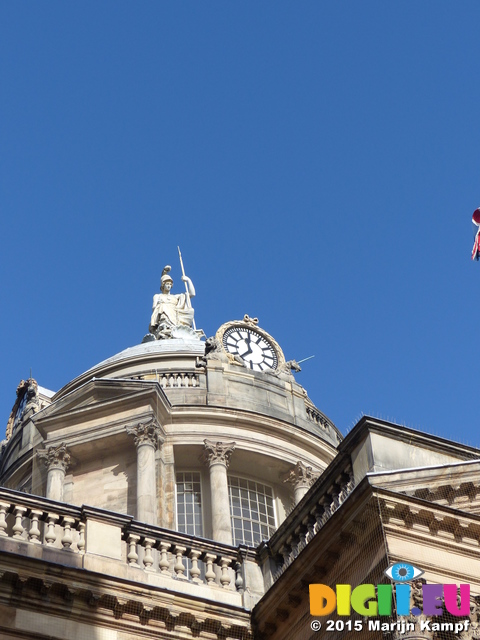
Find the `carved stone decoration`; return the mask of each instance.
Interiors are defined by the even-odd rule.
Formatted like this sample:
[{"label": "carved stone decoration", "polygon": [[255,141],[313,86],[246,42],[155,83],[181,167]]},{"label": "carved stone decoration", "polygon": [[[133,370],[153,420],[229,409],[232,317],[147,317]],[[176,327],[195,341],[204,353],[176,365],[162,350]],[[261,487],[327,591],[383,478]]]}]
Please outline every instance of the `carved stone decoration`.
[{"label": "carved stone decoration", "polygon": [[252,326],[257,326],[259,321],[258,318],[251,318],[246,314],[245,313],[243,320],[243,322]]},{"label": "carved stone decoration", "polygon": [[[214,336],[208,337],[205,342],[205,353],[203,357],[198,359],[197,366],[204,367],[209,360],[214,360],[227,363],[234,361],[234,358],[223,350],[221,342]],[[243,366],[243,362],[239,363]]]},{"label": "carved stone decoration", "polygon": [[163,268],[160,284],[161,293],[154,295],[148,335],[144,337],[143,342],[151,341],[150,335],[156,340],[176,338],[189,338],[200,339],[205,333],[201,330],[196,330],[194,319],[194,310],[190,301],[195,295],[195,289],[190,278],[184,274],[182,278],[186,288],[186,293],[174,294],[170,292],[173,286],[173,280],[170,275],[171,267],[167,265]]},{"label": "carved stone decoration", "polygon": [[286,381],[295,381],[292,371],[299,372],[301,371],[301,367],[296,360],[290,360],[285,362],[280,365],[275,369],[271,370],[267,370],[267,374],[268,373]]},{"label": "carved stone decoration", "polygon": [[231,457],[235,448],[236,442],[215,442],[205,439],[204,441],[205,449],[202,457],[203,461],[210,466],[214,464],[220,463],[224,465],[228,468]]},{"label": "carved stone decoration", "polygon": [[39,458],[43,460],[48,470],[56,469],[60,469],[65,473],[71,464],[71,456],[69,453],[65,443],[61,443],[57,448],[52,446],[42,450],[38,450],[37,454]]},{"label": "carved stone decoration", "polygon": [[39,459],[43,459],[48,470],[46,492],[46,497],[53,500],[63,501],[64,489],[64,481],[66,472],[69,466],[71,466],[72,460],[71,456],[67,449],[65,443],[61,443],[58,447],[51,446],[37,452]]},{"label": "carved stone decoration", "polygon": [[312,467],[306,465],[302,462],[298,461],[295,466],[284,478],[284,483],[291,483],[296,488],[310,488],[315,481],[319,477],[320,473],[314,472]]},{"label": "carved stone decoration", "polygon": [[8,441],[12,435],[16,426],[21,420],[24,413],[29,409],[33,409],[33,412],[37,412],[40,408],[38,398],[38,385],[35,379],[30,378],[26,380],[21,380],[16,390],[16,400],[14,404],[7,424],[6,433],[6,440]]},{"label": "carved stone decoration", "polygon": [[149,421],[135,425],[126,426],[127,435],[133,435],[135,444],[138,447],[144,444],[148,444],[152,446],[156,449],[163,443],[160,427],[154,418]]},{"label": "carved stone decoration", "polygon": [[315,481],[319,477],[320,473],[314,472],[312,467],[306,465],[302,462],[298,461],[293,469],[284,476],[284,482],[293,485],[294,491],[294,499],[295,503],[297,505]]}]

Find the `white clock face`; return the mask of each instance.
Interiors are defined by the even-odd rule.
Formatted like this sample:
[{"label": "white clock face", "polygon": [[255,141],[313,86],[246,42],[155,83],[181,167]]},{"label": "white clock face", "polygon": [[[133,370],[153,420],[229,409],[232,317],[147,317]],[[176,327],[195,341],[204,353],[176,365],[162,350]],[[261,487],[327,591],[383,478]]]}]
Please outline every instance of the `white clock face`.
[{"label": "white clock face", "polygon": [[224,332],[223,339],[223,346],[230,354],[237,355],[244,361],[246,366],[255,371],[263,371],[269,369],[276,369],[278,362],[277,356],[273,347],[262,335],[251,329],[239,327],[231,327]]}]

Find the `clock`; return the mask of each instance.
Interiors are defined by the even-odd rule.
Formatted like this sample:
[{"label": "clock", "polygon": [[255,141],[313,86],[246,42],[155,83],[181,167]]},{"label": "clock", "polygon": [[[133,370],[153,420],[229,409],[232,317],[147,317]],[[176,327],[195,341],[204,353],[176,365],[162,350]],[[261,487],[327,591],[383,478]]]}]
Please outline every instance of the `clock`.
[{"label": "clock", "polygon": [[241,361],[245,367],[258,372],[276,370],[284,360],[283,353],[274,339],[257,326],[258,320],[245,316],[243,321],[235,321],[227,323],[221,327],[217,333],[218,341],[229,356],[237,362]]}]

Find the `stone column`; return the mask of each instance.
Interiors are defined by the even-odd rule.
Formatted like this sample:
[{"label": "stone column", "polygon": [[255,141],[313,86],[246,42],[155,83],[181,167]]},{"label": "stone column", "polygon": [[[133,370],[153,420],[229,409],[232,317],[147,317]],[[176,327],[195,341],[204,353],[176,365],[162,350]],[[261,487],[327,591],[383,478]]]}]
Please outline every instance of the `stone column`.
[{"label": "stone column", "polygon": [[211,502],[212,512],[212,538],[216,541],[232,545],[233,540],[232,533],[227,475],[227,470],[231,456],[235,448],[235,442],[213,442],[208,440],[204,440],[205,448],[203,455],[204,461],[208,464],[210,473]]},{"label": "stone column", "polygon": [[320,474],[313,471],[312,467],[306,465],[300,461],[298,461],[294,468],[288,473],[283,481],[292,485],[293,485],[294,491],[294,500],[296,506],[298,504],[309,489],[319,476]]},{"label": "stone column", "polygon": [[71,457],[64,442],[57,447],[52,446],[38,452],[38,458],[43,459],[48,470],[46,493],[46,497],[53,500],[60,501],[64,501],[64,481],[67,469],[71,462]]},{"label": "stone column", "polygon": [[150,421],[133,426],[127,426],[126,430],[129,435],[133,435],[137,451],[137,519],[143,522],[156,525],[157,523],[157,505],[156,486],[155,463],[155,452],[157,448],[163,441],[160,428],[154,419]]}]

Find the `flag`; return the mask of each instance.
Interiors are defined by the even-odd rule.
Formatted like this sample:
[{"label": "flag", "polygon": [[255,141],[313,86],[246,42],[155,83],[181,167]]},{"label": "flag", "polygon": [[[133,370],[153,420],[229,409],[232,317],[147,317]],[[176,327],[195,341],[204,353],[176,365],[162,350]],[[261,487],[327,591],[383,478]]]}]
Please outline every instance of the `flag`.
[{"label": "flag", "polygon": [[472,218],[472,222],[474,231],[475,238],[474,245],[472,251],[472,260],[480,260],[480,207],[473,212]]}]

